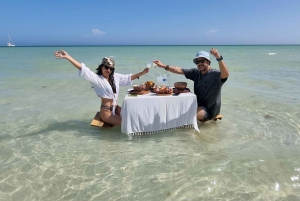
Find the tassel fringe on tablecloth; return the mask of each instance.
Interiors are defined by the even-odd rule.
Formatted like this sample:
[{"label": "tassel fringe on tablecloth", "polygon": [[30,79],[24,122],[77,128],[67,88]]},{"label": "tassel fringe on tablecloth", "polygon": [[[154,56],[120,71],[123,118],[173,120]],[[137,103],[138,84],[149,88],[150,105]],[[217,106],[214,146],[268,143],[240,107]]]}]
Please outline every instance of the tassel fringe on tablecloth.
[{"label": "tassel fringe on tablecloth", "polygon": [[177,127],[166,129],[154,131],[146,132],[137,132],[128,134],[128,136],[135,136],[146,135],[151,134],[158,133],[162,132],[167,131],[178,129],[185,128],[185,129],[190,128],[194,128],[194,125],[192,124],[188,125],[185,125]]}]

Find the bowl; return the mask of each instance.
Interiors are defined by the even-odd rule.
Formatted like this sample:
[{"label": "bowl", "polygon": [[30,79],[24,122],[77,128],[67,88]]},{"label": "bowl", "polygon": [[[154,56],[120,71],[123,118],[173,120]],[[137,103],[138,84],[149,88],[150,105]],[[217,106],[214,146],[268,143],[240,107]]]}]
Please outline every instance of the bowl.
[{"label": "bowl", "polygon": [[144,85],[132,85],[132,86],[134,90],[135,91],[140,92],[144,90]]},{"label": "bowl", "polygon": [[174,85],[175,88],[181,90],[185,89],[187,85],[187,82],[175,82]]}]

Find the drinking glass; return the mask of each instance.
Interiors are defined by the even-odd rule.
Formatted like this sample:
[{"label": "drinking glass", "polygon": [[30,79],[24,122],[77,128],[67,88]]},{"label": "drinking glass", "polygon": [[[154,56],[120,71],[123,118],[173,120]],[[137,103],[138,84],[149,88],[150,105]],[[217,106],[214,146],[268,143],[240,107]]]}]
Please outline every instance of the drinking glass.
[{"label": "drinking glass", "polygon": [[153,56],[151,57],[149,57],[148,60],[147,64],[147,68],[151,68],[152,66],[156,67],[157,65],[152,62],[156,60],[157,59]]},{"label": "drinking glass", "polygon": [[157,65],[154,63],[153,63],[156,59],[153,55],[152,60],[152,65],[156,68]]},{"label": "drinking glass", "polygon": [[152,64],[152,58],[150,57],[149,56],[147,64],[147,68],[151,68]]}]

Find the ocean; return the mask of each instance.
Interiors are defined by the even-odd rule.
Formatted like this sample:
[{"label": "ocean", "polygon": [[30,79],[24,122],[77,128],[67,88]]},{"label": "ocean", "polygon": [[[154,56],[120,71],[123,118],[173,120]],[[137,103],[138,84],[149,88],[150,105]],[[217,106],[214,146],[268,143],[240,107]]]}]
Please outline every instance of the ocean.
[{"label": "ocean", "polygon": [[[172,200],[300,200],[300,88],[300,45],[261,46],[119,46],[41,47],[0,47],[0,171],[0,201],[62,200],[145,200],[149,201]],[[89,126],[100,105],[100,100],[95,94],[89,82],[79,77],[78,71],[64,59],[55,59],[53,52],[62,48],[77,60],[84,63],[92,70],[96,69],[104,56],[113,56],[116,63],[116,72],[125,74],[141,72],[146,66],[148,58],[152,56],[166,64],[187,68],[195,68],[192,60],[199,50],[209,51],[213,47],[217,48],[228,67],[230,76],[222,89],[222,121],[199,123],[200,134],[193,129],[180,129],[129,138],[118,126],[110,129],[106,129]],[[146,81],[156,81],[158,74],[167,74],[163,69],[151,67],[150,72],[138,80],[134,80],[134,84],[141,84]],[[189,88],[193,89],[193,83],[181,75],[169,73],[171,86],[175,81],[187,81]],[[118,103],[121,104],[129,87],[121,87]],[[218,64],[212,56],[212,68],[218,68]]]}]

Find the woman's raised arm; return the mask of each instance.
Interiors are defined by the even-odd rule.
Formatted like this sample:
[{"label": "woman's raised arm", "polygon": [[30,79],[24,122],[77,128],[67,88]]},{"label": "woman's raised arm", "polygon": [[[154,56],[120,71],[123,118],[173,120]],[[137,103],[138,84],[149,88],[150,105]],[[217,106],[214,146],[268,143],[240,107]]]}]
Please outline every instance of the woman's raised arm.
[{"label": "woman's raised arm", "polygon": [[149,68],[145,68],[143,71],[138,73],[134,74],[131,75],[131,80],[133,80],[137,78],[139,79],[139,77],[149,72]]},{"label": "woman's raised arm", "polygon": [[62,50],[58,51],[56,51],[54,52],[54,56],[58,59],[59,59],[63,58],[68,60],[71,63],[78,69],[81,70],[81,63],[80,63],[73,58],[69,55],[68,54],[66,51]]}]

